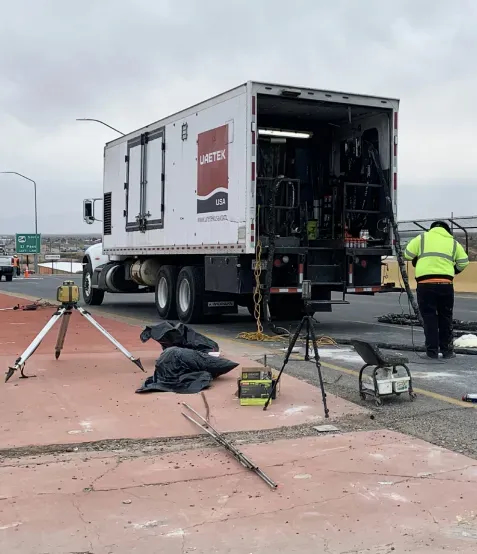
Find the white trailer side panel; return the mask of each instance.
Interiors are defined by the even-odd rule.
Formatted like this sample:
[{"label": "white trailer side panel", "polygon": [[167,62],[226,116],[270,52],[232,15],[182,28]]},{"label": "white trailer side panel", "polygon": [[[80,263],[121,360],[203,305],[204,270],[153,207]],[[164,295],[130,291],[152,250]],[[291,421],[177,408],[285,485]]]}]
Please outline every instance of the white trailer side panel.
[{"label": "white trailer side panel", "polygon": [[[250,227],[247,217],[247,196],[250,186],[247,159],[247,141],[250,137],[246,87],[241,87],[106,145],[105,153],[104,193],[112,192],[112,234],[104,236],[104,250],[106,254],[125,255],[179,253],[245,252],[245,229]],[[137,229],[137,217],[143,211],[154,224],[147,225],[145,232]],[[146,147],[141,147],[141,138],[147,131],[149,138]],[[163,140],[165,145],[165,151],[161,147]]]}]

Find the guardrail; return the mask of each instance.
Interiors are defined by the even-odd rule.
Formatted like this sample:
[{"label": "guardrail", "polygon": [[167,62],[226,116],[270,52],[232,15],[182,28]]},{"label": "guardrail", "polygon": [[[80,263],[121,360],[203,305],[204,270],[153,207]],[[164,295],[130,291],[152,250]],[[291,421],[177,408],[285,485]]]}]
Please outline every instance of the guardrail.
[{"label": "guardrail", "polygon": [[423,219],[405,220],[398,222],[398,226],[402,243],[407,242],[415,236],[425,231],[429,230],[430,226],[434,221],[438,220],[446,222],[452,230],[455,237],[460,241],[461,238],[466,251],[469,252],[469,248],[472,237],[472,232],[477,233],[477,215],[472,216],[454,217],[447,217],[427,219]]}]

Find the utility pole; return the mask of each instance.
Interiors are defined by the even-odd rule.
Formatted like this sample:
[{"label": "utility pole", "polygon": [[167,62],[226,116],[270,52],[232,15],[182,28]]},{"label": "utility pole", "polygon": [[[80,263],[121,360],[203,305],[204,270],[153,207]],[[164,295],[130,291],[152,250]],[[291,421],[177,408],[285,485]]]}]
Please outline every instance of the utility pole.
[{"label": "utility pole", "polygon": [[[38,228],[37,205],[37,191],[36,182],[32,179],[20,173],[13,171],[1,171],[0,174],[9,174],[16,175],[20,177],[33,183],[34,189],[34,204],[35,226],[35,234],[38,235]],[[34,266],[35,274],[39,273],[38,272],[38,255],[36,252],[34,255]],[[41,240],[40,242],[40,252],[41,250]]]},{"label": "utility pole", "polygon": [[125,133],[122,132],[106,123],[102,121],[97,119],[85,118],[77,118],[76,121],[83,121],[96,122],[101,124],[109,128],[123,136],[125,136]]}]

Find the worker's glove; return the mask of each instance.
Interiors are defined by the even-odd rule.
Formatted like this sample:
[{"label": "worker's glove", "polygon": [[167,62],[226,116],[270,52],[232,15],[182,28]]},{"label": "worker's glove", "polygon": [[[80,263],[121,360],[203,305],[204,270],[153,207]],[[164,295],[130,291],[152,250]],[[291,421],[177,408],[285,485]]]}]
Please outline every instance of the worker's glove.
[{"label": "worker's glove", "polygon": [[411,261],[413,267],[415,268],[417,264],[418,259],[416,256],[414,259],[413,257],[412,263]]},{"label": "worker's glove", "polygon": [[456,275],[461,273],[463,270],[458,268],[457,266],[454,266],[455,273]]}]

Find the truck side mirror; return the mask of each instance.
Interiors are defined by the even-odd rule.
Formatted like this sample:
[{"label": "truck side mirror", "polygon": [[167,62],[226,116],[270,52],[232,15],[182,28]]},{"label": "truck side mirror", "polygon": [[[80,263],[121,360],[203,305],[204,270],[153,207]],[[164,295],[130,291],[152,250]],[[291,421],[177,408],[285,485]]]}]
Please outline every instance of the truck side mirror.
[{"label": "truck side mirror", "polygon": [[94,204],[93,200],[89,199],[85,199],[83,202],[83,217],[84,221],[88,224],[93,224],[95,220],[94,213]]}]

